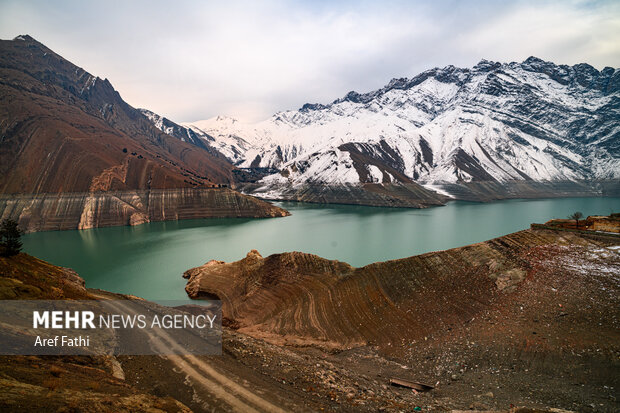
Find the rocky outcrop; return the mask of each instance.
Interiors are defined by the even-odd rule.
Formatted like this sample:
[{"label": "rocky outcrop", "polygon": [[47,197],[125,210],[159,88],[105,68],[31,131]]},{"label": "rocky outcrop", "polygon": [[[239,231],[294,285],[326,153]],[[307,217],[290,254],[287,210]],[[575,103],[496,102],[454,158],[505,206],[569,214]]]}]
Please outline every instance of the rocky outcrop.
[{"label": "rocky outcrop", "polygon": [[[298,252],[277,254],[264,258],[256,251],[252,251],[242,260],[231,263],[211,261],[200,267],[188,270],[184,276],[189,279],[185,290],[191,298],[218,297],[223,302],[223,314],[239,331],[278,343],[313,345],[328,348],[348,348],[364,345],[374,345],[386,351],[403,351],[402,344],[415,342],[436,335],[445,335],[493,312],[514,312],[514,302],[540,309],[539,318],[555,308],[545,306],[555,300],[579,313],[576,323],[586,329],[596,313],[582,314],[580,301],[589,295],[588,300],[603,314],[611,314],[600,334],[609,334],[608,327],[617,321],[618,286],[609,275],[620,271],[620,256],[605,246],[620,245],[620,237],[592,238],[586,233],[564,233],[542,230],[526,230],[474,245],[354,268],[348,264]],[[583,285],[597,285],[582,292]],[[609,288],[617,295],[610,301]]]},{"label": "rocky outcrop", "polygon": [[22,228],[27,232],[50,230],[83,229],[98,227],[124,225],[138,225],[146,222],[171,220],[223,217],[243,217],[254,218],[287,216],[289,212],[268,203],[227,188],[209,189],[170,189],[83,193],[0,195],[0,219],[11,218],[17,220]]}]

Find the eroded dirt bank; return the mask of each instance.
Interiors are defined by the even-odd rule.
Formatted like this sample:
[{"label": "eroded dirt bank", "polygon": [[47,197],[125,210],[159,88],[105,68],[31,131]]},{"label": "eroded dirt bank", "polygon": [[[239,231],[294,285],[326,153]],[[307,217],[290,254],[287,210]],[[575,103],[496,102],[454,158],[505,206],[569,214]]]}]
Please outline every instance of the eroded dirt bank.
[{"label": "eroded dirt bank", "polygon": [[[319,394],[330,393],[340,408],[362,406],[369,411],[402,401],[407,408],[419,406],[432,410],[467,409],[509,409],[511,405],[535,408],[560,408],[578,411],[615,411],[618,407],[620,336],[620,271],[619,236],[544,230],[526,230],[475,245],[355,268],[341,262],[326,260],[310,254],[286,253],[263,258],[254,250],[244,259],[234,263],[212,262],[186,272],[188,294],[193,297],[221,297],[228,325],[245,335],[288,349],[309,362],[291,362],[289,380],[306,383]],[[394,376],[437,386],[431,392],[417,395],[390,387],[387,381]],[[241,360],[262,357],[262,352],[245,348]],[[327,363],[311,367],[316,360]]]}]

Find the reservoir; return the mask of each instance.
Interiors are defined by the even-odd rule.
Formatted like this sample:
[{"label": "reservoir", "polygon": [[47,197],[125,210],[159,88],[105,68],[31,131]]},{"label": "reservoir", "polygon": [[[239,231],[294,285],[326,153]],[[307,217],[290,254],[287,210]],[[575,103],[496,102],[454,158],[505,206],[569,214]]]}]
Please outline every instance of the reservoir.
[{"label": "reservoir", "polygon": [[184,270],[201,265],[210,260],[233,261],[243,258],[249,250],[256,249],[264,256],[280,252],[299,251],[316,254],[326,258],[340,260],[356,266],[472,244],[528,228],[531,222],[542,223],[553,218],[564,218],[578,210],[585,215],[605,215],[620,211],[620,198],[567,198],[556,199],[499,201],[490,203],[450,202],[447,206],[424,209],[401,209],[340,205],[323,205],[281,202],[276,204],[292,212],[290,217],[263,219],[208,219],[149,223],[133,227],[114,227],[85,230],[55,231],[26,234],[23,238],[25,252],[54,264],[74,269],[85,279],[87,287],[134,295],[150,300],[186,300]]}]

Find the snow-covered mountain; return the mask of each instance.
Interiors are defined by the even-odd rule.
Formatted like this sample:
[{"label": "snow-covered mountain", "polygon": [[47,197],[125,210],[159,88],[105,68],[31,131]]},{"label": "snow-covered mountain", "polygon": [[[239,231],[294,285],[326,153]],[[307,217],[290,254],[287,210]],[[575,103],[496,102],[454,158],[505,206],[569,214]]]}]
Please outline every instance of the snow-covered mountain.
[{"label": "snow-covered mountain", "polygon": [[428,70],[412,78],[394,79],[381,89],[365,94],[351,92],[329,104],[307,104],[298,110],[278,113],[266,120],[255,124],[244,124],[231,118],[219,117],[184,125],[198,136],[215,140],[209,143],[239,167],[276,167],[280,172],[264,177],[258,191],[277,196],[279,187],[298,187],[306,184],[339,185],[416,182],[438,188],[440,184],[470,182],[620,180],[620,70],[608,67],[600,71],[587,64],[564,66],[531,57],[521,63],[500,63],[483,60],[471,69],[450,66]]},{"label": "snow-covered mountain", "polygon": [[143,114],[146,118],[150,120],[157,129],[182,141],[187,142],[204,149],[216,157],[228,160],[228,157],[227,157],[214,148],[214,138],[203,132],[197,133],[190,128],[178,124],[165,117],[143,108],[136,109]]}]

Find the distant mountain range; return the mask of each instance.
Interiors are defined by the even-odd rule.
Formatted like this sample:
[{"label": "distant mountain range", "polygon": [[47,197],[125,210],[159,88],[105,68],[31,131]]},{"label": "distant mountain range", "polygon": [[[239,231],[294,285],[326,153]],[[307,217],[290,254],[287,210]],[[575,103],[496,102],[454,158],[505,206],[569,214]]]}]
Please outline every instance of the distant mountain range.
[{"label": "distant mountain range", "polygon": [[450,66],[428,70],[412,78],[394,79],[381,89],[363,94],[352,92],[328,104],[306,104],[298,110],[278,113],[266,120],[255,124],[246,124],[221,116],[184,125],[187,132],[202,137],[237,166],[247,168],[274,168],[279,170],[259,181],[253,192],[263,196],[279,198],[307,185],[348,186],[354,185],[419,183],[440,191],[454,185],[481,182],[500,184],[511,182],[576,182],[620,179],[620,70],[609,67],[599,71],[587,64],[559,65],[532,57],[520,63],[500,63],[483,60],[471,69]]}]

